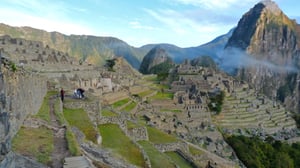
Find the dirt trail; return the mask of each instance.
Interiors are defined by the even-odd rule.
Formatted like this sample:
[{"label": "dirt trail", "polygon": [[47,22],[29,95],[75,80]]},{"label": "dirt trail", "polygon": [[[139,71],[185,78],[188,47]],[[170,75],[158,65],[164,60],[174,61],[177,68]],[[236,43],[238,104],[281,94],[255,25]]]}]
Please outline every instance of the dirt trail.
[{"label": "dirt trail", "polygon": [[50,111],[51,125],[60,129],[57,131],[53,131],[54,137],[54,148],[52,154],[52,167],[55,168],[62,168],[63,166],[63,162],[64,158],[70,156],[70,153],[67,146],[67,141],[65,137],[66,128],[61,127],[60,122],[59,124],[58,118],[55,113],[55,109],[54,106],[55,102],[55,98],[51,98],[50,97],[49,102]]}]

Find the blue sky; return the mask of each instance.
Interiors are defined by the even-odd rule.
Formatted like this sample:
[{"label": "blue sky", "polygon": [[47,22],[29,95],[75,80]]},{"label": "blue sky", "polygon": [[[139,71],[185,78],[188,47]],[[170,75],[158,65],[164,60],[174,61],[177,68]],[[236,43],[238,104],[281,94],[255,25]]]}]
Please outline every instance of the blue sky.
[{"label": "blue sky", "polygon": [[[57,31],[65,34],[69,34],[105,36],[111,36],[116,37],[136,47],[151,43],[170,43],[182,47],[186,47],[197,46],[208,42],[218,36],[226,33],[237,24],[242,15],[255,5],[259,0],[165,0],[0,0],[0,22],[14,26],[28,26],[41,29],[48,31]],[[274,0],[278,5],[290,18],[295,19],[300,23],[300,14],[299,12],[300,0]]]}]

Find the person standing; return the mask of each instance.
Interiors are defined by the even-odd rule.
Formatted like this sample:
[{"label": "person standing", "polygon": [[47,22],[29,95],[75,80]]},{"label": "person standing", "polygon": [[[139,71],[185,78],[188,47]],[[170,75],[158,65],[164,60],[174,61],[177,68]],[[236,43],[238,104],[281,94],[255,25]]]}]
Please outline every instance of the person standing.
[{"label": "person standing", "polygon": [[63,103],[64,99],[65,91],[64,92],[63,88],[61,88],[60,93],[61,100]]}]

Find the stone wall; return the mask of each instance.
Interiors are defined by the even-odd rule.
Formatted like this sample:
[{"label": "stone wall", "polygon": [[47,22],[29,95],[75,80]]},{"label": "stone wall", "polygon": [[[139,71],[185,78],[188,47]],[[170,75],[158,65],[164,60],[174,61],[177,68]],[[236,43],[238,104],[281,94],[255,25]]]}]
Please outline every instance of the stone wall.
[{"label": "stone wall", "polygon": [[20,69],[15,70],[11,70],[14,63],[9,63],[12,65],[4,65],[3,62],[10,62],[1,57],[1,51],[0,53],[0,112],[0,161],[9,159],[5,156],[11,151],[11,141],[14,136],[17,132],[25,119],[29,114],[36,114],[41,106],[42,102],[47,90],[46,82],[45,78],[35,74],[31,74]]},{"label": "stone wall", "polygon": [[136,128],[128,129],[127,134],[135,141],[146,140],[150,139],[148,137],[148,135],[146,127],[138,127]]},{"label": "stone wall", "polygon": [[169,143],[159,144],[155,144],[154,147],[161,152],[177,151],[179,150],[186,153],[190,153],[187,151],[189,151],[188,144],[184,142],[178,142],[174,143]]}]

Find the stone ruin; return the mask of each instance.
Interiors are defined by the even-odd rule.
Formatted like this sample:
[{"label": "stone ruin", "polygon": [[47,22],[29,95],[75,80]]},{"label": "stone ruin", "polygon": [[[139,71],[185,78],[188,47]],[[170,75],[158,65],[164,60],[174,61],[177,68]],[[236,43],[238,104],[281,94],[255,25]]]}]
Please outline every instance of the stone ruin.
[{"label": "stone ruin", "polygon": [[23,65],[32,64],[72,64],[76,62],[74,58],[71,57],[66,53],[52,49],[50,49],[48,45],[44,46],[45,45],[41,42],[37,41],[31,41],[19,38],[11,38],[10,36],[6,35],[0,37],[0,48],[4,49],[4,51],[9,53],[9,55],[15,62]]}]

